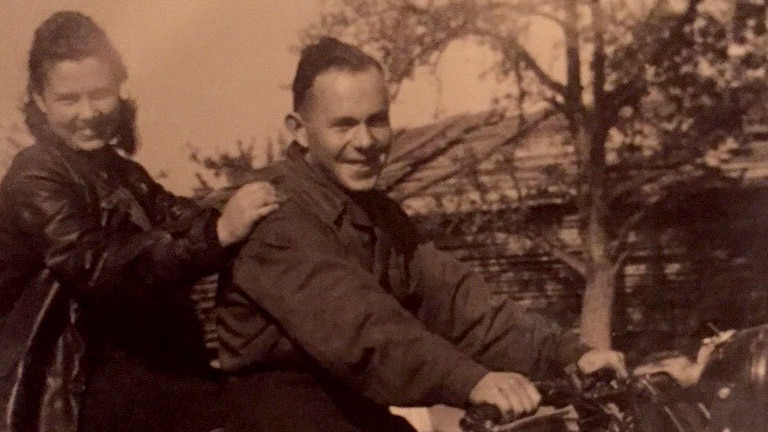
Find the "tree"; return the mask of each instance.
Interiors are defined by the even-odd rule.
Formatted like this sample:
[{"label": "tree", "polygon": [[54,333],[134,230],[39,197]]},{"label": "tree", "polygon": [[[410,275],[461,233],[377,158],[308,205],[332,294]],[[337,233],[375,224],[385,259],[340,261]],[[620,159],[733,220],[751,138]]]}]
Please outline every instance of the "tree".
[{"label": "tree", "polygon": [[[742,150],[745,139],[743,121],[761,95],[764,67],[761,33],[764,28],[765,3],[761,1],[732,1],[613,0],[339,0],[330,3],[320,20],[305,31],[303,43],[331,34],[375,51],[389,73],[393,97],[397,95],[400,84],[421,67],[434,67],[452,42],[468,40],[498,52],[497,75],[510,89],[499,97],[499,113],[517,118],[521,138],[552,115],[568,124],[561,145],[572,148],[576,170],[552,169],[552,179],[560,184],[578,210],[581,246],[578,254],[567,252],[557,237],[539,231],[535,239],[585,279],[580,328],[587,343],[604,348],[611,345],[611,322],[617,276],[624,262],[629,232],[648,216],[651,209],[670,202],[683,191],[707,188],[729,179],[722,166],[733,154]],[[544,67],[528,42],[532,29],[546,24],[560,31],[563,60],[564,75]],[[521,211],[528,209],[532,192],[521,189],[507,204]],[[472,170],[477,158],[465,158],[458,170]],[[514,162],[506,161],[508,170],[514,170]]]}]

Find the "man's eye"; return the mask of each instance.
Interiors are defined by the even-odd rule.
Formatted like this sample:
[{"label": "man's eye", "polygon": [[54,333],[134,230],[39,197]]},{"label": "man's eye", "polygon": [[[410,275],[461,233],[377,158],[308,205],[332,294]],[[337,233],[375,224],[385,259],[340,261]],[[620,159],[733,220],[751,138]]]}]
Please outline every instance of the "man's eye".
[{"label": "man's eye", "polygon": [[368,122],[368,126],[374,128],[380,128],[389,127],[390,123],[388,118],[384,118],[382,119],[373,119]]},{"label": "man's eye", "polygon": [[342,133],[346,133],[352,130],[355,126],[356,125],[344,123],[342,124],[338,124],[334,126],[334,128],[337,132]]},{"label": "man's eye", "polygon": [[71,105],[75,104],[78,100],[78,96],[69,95],[66,95],[55,98],[57,102],[63,105]]},{"label": "man's eye", "polygon": [[375,128],[390,127],[390,123],[389,116],[381,114],[383,115],[377,115],[372,117],[368,119],[367,126]]}]

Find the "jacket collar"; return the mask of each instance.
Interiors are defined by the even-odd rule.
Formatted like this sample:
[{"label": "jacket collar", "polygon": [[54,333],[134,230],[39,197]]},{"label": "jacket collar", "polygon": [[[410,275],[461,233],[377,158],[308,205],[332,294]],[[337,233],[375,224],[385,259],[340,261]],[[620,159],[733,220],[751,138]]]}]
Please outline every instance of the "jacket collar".
[{"label": "jacket collar", "polygon": [[306,162],[305,155],[306,151],[298,144],[292,141],[287,150],[287,157],[289,169],[295,178],[302,194],[314,203],[319,217],[325,222],[339,226],[347,214],[353,224],[370,227],[374,225],[369,216],[357,202],[357,196],[368,193],[354,193],[347,191],[329,179],[326,174]]},{"label": "jacket collar", "polygon": [[80,164],[85,170],[84,172],[102,173],[104,172],[109,173],[114,170],[115,166],[114,160],[122,157],[117,154],[114,147],[109,145],[95,150],[85,151],[73,149],[61,139],[52,134],[48,139],[38,138],[35,143],[49,149],[69,161]]}]

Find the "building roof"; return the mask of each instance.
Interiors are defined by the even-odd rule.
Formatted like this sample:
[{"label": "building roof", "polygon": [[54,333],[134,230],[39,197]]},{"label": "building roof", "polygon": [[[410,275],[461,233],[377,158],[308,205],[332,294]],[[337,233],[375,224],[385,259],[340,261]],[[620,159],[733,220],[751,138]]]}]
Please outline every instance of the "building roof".
[{"label": "building roof", "polygon": [[[485,210],[506,206],[524,196],[528,205],[561,203],[573,197],[573,181],[577,173],[577,162],[573,147],[564,144],[564,138],[567,134],[567,125],[561,116],[541,114],[524,122],[517,118],[500,116],[492,112],[485,112],[451,117],[429,125],[399,131],[395,137],[388,167],[382,175],[381,186],[394,198],[402,202],[407,211],[417,214]],[[750,185],[765,185],[768,179],[768,127],[752,127],[746,132],[756,138],[750,141],[749,151],[737,153],[724,162],[725,172],[733,177],[741,176]],[[562,179],[562,183],[552,180],[556,178]]]}]

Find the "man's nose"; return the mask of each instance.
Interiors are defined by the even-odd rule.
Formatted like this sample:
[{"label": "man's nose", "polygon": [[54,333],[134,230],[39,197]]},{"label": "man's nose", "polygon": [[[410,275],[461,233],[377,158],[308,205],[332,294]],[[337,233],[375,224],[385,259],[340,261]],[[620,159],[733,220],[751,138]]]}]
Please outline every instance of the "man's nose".
[{"label": "man's nose", "polygon": [[77,115],[80,120],[88,120],[96,117],[101,113],[97,107],[95,102],[87,98],[82,98],[78,104]]},{"label": "man's nose", "polygon": [[371,128],[365,125],[360,125],[357,129],[355,133],[354,142],[354,146],[359,149],[362,150],[370,149],[374,147],[378,141],[372,131]]}]

